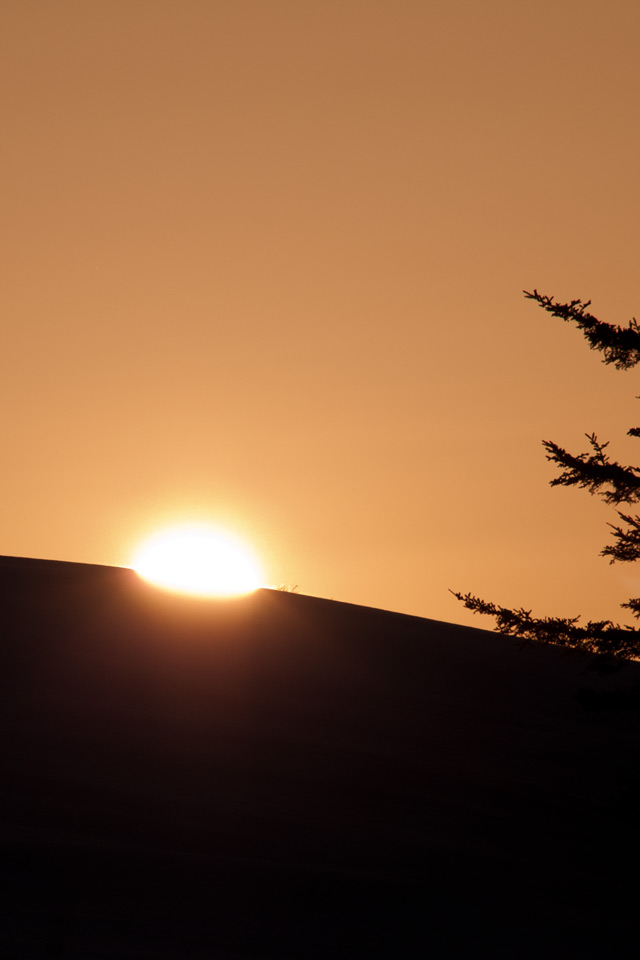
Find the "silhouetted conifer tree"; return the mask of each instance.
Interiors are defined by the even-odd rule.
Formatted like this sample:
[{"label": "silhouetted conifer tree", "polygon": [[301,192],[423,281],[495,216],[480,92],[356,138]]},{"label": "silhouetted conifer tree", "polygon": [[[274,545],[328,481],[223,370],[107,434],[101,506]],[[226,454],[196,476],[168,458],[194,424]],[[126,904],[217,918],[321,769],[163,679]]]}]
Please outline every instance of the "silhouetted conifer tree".
[{"label": "silhouetted conifer tree", "polygon": [[[591,621],[579,626],[580,617],[562,619],[553,617],[535,618],[524,608],[512,610],[481,599],[469,593],[453,593],[470,610],[495,617],[498,631],[504,634],[583,650],[603,658],[640,658],[640,629],[615,623],[609,620]],[[595,434],[587,434],[590,450],[575,457],[553,441],[543,441],[547,459],[560,467],[561,473],[550,482],[552,486],[577,486],[599,496],[608,504],[615,506],[640,504],[640,467],[622,465],[610,459],[606,452],[609,443],[601,443]],[[626,327],[601,322],[587,311],[591,301],[572,300],[568,303],[559,303],[535,290],[524,294],[552,315],[573,323],[582,331],[591,348],[604,353],[603,362],[624,371],[640,363],[640,326],[634,317]],[[603,549],[601,555],[609,557],[611,562],[630,562],[640,559],[640,516],[617,509],[619,524],[611,524],[614,542]],[[640,597],[620,604],[640,620]],[[628,430],[628,435],[640,438],[640,427]]]}]

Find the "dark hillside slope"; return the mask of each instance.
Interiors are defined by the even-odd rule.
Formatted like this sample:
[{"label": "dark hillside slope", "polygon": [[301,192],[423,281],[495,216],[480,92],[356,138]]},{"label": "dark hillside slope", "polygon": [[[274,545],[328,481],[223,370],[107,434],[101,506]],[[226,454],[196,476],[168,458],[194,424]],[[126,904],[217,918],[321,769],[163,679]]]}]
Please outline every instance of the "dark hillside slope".
[{"label": "dark hillside slope", "polygon": [[609,702],[602,692],[636,689],[640,668],[633,663],[606,679],[585,671],[586,659],[547,647],[523,646],[489,632],[266,589],[236,601],[197,600],[156,590],[127,569],[11,558],[0,559],[0,732],[2,764],[2,861],[9,891],[1,902],[0,955],[13,957],[126,958],[397,957],[588,957],[620,955],[636,924],[637,894],[640,713],[631,700]]}]

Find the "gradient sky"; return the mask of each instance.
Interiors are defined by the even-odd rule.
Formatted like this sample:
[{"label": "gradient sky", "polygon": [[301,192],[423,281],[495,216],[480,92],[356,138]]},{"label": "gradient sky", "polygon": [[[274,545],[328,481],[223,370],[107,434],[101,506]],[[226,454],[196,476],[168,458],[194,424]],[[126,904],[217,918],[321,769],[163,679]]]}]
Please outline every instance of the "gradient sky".
[{"label": "gradient sky", "polygon": [[548,488],[554,473],[539,442],[549,438],[579,453],[594,429],[620,459],[637,460],[637,442],[624,437],[640,420],[638,374],[603,366],[578,332],[523,299],[521,290],[535,287],[560,299],[590,298],[600,319],[624,324],[639,311],[640,4],[634,1],[380,0],[3,0],[0,10],[2,124],[1,377],[3,467],[0,476],[1,554],[127,565],[143,538],[175,521],[205,520],[225,526],[253,544],[272,584],[298,584],[301,592],[490,628],[491,621],[472,616],[446,590],[450,587],[543,614],[625,618],[617,603],[640,593],[639,570],[598,557],[616,514],[583,491]]}]

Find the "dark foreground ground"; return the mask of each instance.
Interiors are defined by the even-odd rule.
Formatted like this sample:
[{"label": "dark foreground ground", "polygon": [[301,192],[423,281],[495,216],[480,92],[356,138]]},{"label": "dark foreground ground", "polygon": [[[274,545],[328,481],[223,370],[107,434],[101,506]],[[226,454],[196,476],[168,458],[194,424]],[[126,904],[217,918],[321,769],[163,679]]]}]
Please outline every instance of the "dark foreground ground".
[{"label": "dark foreground ground", "polygon": [[0,697],[2,869],[6,879],[0,907],[0,955],[18,958],[234,958],[611,957],[637,954],[640,709],[607,692],[636,689],[640,674],[636,664],[607,679],[585,671],[586,660],[550,648],[526,647],[484,631],[269,590],[232,602],[194,600],[155,590],[128,569],[6,558],[0,560]]}]

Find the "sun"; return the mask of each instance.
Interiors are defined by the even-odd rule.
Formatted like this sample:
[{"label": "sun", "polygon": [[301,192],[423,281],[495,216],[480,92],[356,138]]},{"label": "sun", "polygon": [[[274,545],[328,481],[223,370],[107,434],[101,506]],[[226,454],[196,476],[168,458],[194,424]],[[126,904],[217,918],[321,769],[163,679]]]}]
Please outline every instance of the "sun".
[{"label": "sun", "polygon": [[262,586],[262,574],[258,563],[250,550],[225,532],[205,525],[175,527],[159,532],[143,544],[134,557],[132,566],[141,577],[157,585],[181,592],[202,596],[227,597],[249,593]]}]

